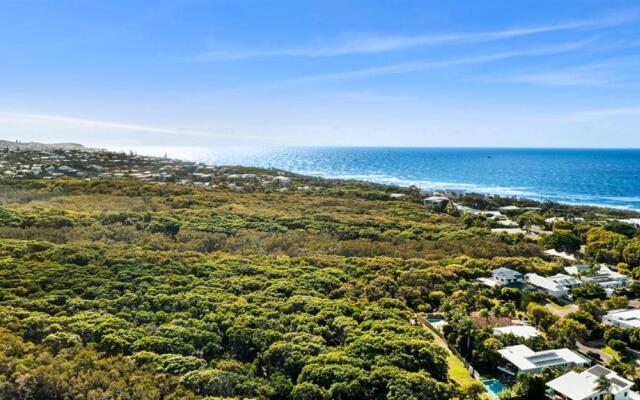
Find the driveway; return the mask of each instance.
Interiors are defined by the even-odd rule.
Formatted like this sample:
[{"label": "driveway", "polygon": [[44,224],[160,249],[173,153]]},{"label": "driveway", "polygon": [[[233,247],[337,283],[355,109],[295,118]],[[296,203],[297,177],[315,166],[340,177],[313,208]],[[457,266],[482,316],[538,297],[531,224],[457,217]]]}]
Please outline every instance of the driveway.
[{"label": "driveway", "polygon": [[576,342],[577,347],[580,352],[585,353],[591,352],[597,354],[601,357],[600,358],[604,364],[608,363],[612,358],[612,356],[611,355],[604,352],[598,348],[589,346],[580,342]]},{"label": "driveway", "polygon": [[560,316],[558,317],[563,317],[573,312],[579,311],[579,307],[577,305],[573,304],[562,306],[558,305],[554,303],[548,303],[544,306],[548,309],[555,315]]}]

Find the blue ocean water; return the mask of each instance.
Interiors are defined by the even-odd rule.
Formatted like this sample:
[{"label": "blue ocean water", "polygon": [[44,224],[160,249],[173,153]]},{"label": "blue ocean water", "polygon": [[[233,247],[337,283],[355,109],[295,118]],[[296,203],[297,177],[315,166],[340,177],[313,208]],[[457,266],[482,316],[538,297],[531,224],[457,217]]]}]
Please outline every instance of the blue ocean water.
[{"label": "blue ocean water", "polygon": [[348,178],[408,186],[415,185],[425,189],[456,189],[469,192],[496,194],[575,204],[583,204],[640,209],[640,149],[627,150],[613,149],[549,149],[459,148],[381,148],[369,147],[347,148],[320,147],[316,148],[230,149],[204,149],[192,158],[219,165],[241,165],[278,168],[300,173],[324,177]]}]

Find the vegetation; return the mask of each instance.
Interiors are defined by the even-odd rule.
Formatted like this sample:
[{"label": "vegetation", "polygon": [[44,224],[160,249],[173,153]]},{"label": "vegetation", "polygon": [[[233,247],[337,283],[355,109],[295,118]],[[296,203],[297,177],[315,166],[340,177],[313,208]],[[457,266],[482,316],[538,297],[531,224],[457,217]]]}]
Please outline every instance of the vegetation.
[{"label": "vegetation", "polygon": [[[485,318],[525,314],[549,336],[525,342],[536,350],[573,342],[590,334],[591,313],[559,319],[539,303],[539,294],[480,286],[474,281],[497,267],[547,274],[560,270],[559,264],[540,259],[547,242],[518,235],[492,235],[485,220],[457,213],[434,213],[423,207],[419,190],[287,175],[292,182],[284,187],[274,177],[282,171],[231,168],[213,170],[211,186],[180,182],[182,169],[160,183],[127,177],[67,176],[46,180],[34,176],[0,179],[0,398],[15,399],[333,399],[371,399],[410,400],[479,398],[483,387],[473,382],[461,363],[429,332],[411,322],[415,314],[438,310],[447,313],[446,340],[477,368],[492,372],[497,364],[497,349],[519,341],[512,336],[494,337],[489,329],[476,326],[469,317],[474,312]],[[628,229],[556,226],[554,244],[570,251],[583,239],[594,258],[624,262],[637,275],[637,239],[630,239]],[[551,213],[593,215],[593,210],[547,204],[537,213],[527,215],[518,222],[529,228]],[[108,171],[118,159],[127,159],[141,170],[156,161],[102,152],[90,160]],[[460,201],[474,207],[508,205],[504,199],[466,196]],[[519,377],[517,393],[540,393],[539,381]],[[637,349],[640,335],[615,335],[606,340],[619,340]],[[581,288],[585,301],[599,301],[600,294]],[[10,154],[14,163],[28,161],[29,152]],[[254,174],[258,177],[238,182],[237,174]],[[193,174],[197,165],[182,166]]]}]

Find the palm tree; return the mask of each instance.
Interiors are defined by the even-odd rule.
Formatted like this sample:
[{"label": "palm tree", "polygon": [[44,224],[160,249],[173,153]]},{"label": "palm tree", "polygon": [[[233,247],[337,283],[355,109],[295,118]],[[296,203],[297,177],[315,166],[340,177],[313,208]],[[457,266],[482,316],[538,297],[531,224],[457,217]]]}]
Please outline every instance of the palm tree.
[{"label": "palm tree", "polygon": [[606,376],[599,376],[596,382],[596,388],[595,388],[597,392],[605,392],[605,400],[610,400],[612,397],[610,391],[611,386],[611,382],[607,378]]}]

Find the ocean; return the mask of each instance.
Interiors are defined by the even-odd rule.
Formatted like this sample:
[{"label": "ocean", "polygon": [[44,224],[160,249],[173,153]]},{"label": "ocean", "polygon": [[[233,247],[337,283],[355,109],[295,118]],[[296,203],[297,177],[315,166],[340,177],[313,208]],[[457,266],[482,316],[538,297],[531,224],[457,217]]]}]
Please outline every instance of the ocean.
[{"label": "ocean", "polygon": [[[424,189],[448,189],[487,194],[494,194],[573,204],[606,206],[640,210],[640,149],[516,149],[494,148],[398,148],[356,147],[246,148],[166,149],[170,156],[190,159],[218,165],[239,165],[277,168],[308,175],[335,178],[354,179],[405,186],[414,185]],[[153,153],[161,155],[161,150],[156,149]]]}]

